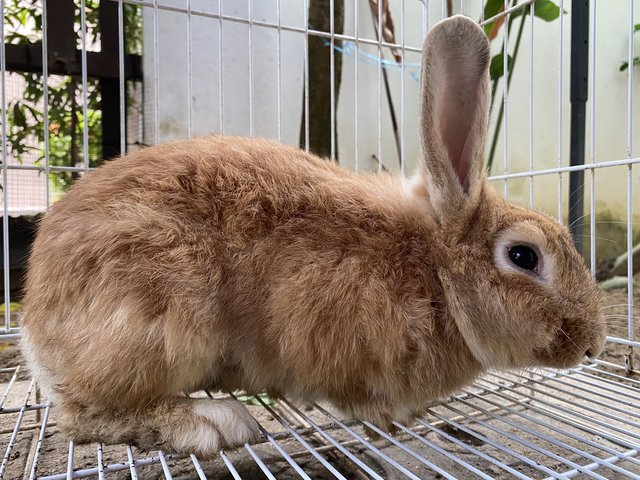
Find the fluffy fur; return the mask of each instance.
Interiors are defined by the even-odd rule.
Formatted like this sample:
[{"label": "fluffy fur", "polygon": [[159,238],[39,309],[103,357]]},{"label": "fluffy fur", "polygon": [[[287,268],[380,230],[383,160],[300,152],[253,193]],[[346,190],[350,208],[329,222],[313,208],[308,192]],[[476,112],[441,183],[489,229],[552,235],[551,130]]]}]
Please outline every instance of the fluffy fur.
[{"label": "fluffy fur", "polygon": [[[488,369],[545,365],[566,367],[599,353],[603,345],[604,325],[598,291],[565,228],[545,215],[508,204],[489,188],[482,163],[488,111],[488,43],[481,30],[470,20],[458,16],[436,25],[425,42],[422,127],[425,166],[411,183],[388,174],[356,175],[330,162],[269,140],[211,137],[149,148],[109,163],[82,179],[44,216],[31,257],[24,306],[24,351],[37,378],[48,388],[60,411],[60,426],[75,441],[130,442],[140,446],[209,455],[254,440],[260,432],[244,407],[235,401],[191,399],[180,395],[205,387],[285,394],[306,399],[327,399],[354,416],[388,429],[392,420],[405,421],[419,412],[427,400],[447,396]],[[539,272],[524,272],[508,262],[506,251],[511,244],[530,244],[542,257]]]}]

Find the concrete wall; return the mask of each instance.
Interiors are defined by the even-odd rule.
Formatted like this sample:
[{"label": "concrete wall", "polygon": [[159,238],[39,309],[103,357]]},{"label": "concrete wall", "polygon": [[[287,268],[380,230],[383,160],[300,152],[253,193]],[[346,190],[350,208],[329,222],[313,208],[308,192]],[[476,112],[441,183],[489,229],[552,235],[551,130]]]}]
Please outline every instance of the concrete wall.
[{"label": "concrete wall", "polygon": [[[192,35],[192,135],[219,133],[278,137],[278,111],[280,107],[280,137],[285,143],[298,144],[303,94],[304,34],[282,31],[280,65],[281,97],[278,107],[277,30],[253,26],[252,89],[250,84],[249,25],[224,20],[222,27],[222,93],[219,88],[219,23],[217,19],[192,15],[191,27]],[[507,125],[508,131],[508,170],[512,172],[529,170],[531,140],[534,169],[551,168],[569,162],[569,67],[571,1],[564,1],[564,40],[560,46],[560,19],[547,23],[536,18],[534,22],[533,89],[533,123],[529,111],[531,33],[529,19],[525,25],[521,47],[508,95]],[[370,170],[378,167],[373,154],[390,168],[400,168],[384,88],[379,90],[380,68],[367,57],[379,55],[377,47],[360,44],[361,58],[357,63],[351,53],[343,55],[343,74],[337,113],[340,162],[346,166]],[[599,1],[597,5],[596,39],[595,132],[591,132],[590,103],[587,107],[587,160],[603,161],[628,158],[627,96],[627,75],[618,69],[628,54],[629,1]],[[158,11],[158,139],[163,142],[188,136],[187,16],[182,13]],[[420,156],[418,136],[418,53],[406,52],[405,59],[409,66],[402,72],[397,69],[387,69],[395,110],[401,126],[407,173],[412,172]],[[407,46],[419,47],[423,37],[423,21],[431,26],[442,17],[442,2],[430,1],[426,19],[419,0],[390,0],[398,42],[403,37]],[[596,175],[596,202],[599,211],[608,210],[623,221],[626,217],[627,167],[618,167],[599,171]],[[154,19],[151,9],[144,12],[145,102],[145,137],[147,144],[155,141]],[[534,180],[534,202],[537,207],[553,213],[558,213],[558,189],[560,184],[564,215],[567,204],[568,178],[567,174],[538,177]],[[640,70],[636,66],[633,81],[633,157],[640,156]],[[299,0],[281,0],[281,24],[304,29],[304,3]],[[259,0],[252,3],[253,20],[277,23],[276,0]],[[358,0],[360,37],[375,39],[368,2]],[[523,205],[529,202],[529,179],[509,181],[508,196]],[[248,2],[226,0],[222,7],[223,14],[249,19]],[[640,222],[640,166],[633,169],[635,222]],[[345,34],[355,34],[355,2],[346,1]],[[504,161],[504,137],[501,131],[492,174],[502,174]],[[218,13],[218,2],[207,0],[191,0],[192,8]],[[465,0],[465,13],[479,19],[481,7],[478,0]],[[635,23],[640,23],[640,0],[635,0]],[[515,20],[511,34],[511,51],[519,20]],[[563,55],[560,110],[560,51]],[[640,33],[635,38],[636,54],[640,53]],[[500,35],[493,47],[497,51],[502,48]],[[499,103],[493,108],[492,132]],[[185,1],[171,0],[173,5],[184,7]],[[220,125],[220,97],[224,100]],[[498,103],[503,99],[500,87],[497,93]],[[382,51],[386,59],[392,59],[388,51]],[[454,0],[455,8],[459,12],[460,2]],[[404,2],[404,23],[400,19]],[[595,151],[590,150],[593,134]],[[358,95],[357,109],[355,101],[356,86]],[[503,181],[496,184],[502,190]]]}]

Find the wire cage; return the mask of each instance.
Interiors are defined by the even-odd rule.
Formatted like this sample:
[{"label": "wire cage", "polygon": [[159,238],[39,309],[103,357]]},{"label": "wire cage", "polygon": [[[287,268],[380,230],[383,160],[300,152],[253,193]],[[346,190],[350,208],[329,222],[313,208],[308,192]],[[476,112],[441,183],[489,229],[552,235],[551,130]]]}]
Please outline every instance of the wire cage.
[{"label": "wire cage", "polygon": [[[640,478],[640,379],[637,375],[638,325],[634,308],[639,289],[634,280],[640,252],[639,175],[634,165],[640,162],[638,44],[640,24],[639,1],[499,0],[353,0],[100,0],[0,0],[4,20],[0,45],[2,168],[3,329],[0,333],[0,455],[0,479],[143,478],[378,478]],[[24,367],[18,350],[21,280],[35,229],[32,215],[44,212],[75,179],[97,167],[102,161],[146,145],[209,133],[272,137],[320,153],[358,171],[390,169],[410,174],[419,156],[417,109],[421,41],[439,19],[460,12],[477,19],[491,40],[493,97],[488,154],[491,181],[509,200],[552,213],[570,226],[575,240],[601,284],[609,326],[606,349],[601,359],[564,371],[542,369],[489,374],[447,400],[429,405],[425,416],[412,425],[395,424],[399,432],[392,437],[368,423],[345,418],[329,404],[300,405],[263,396],[241,398],[261,426],[262,440],[207,460],[161,452],[143,452],[126,445],[74,445],[57,430],[55,411]],[[199,396],[238,395],[204,391]]]}]

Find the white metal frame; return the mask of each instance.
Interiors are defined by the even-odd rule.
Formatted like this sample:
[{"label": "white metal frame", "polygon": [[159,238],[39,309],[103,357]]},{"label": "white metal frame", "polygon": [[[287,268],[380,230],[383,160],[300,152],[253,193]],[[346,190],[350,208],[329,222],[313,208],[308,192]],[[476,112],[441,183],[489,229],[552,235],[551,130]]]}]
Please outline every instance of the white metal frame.
[{"label": "white metal frame", "polygon": [[[630,347],[625,366],[599,361],[566,371],[539,370],[519,373],[489,375],[448,400],[430,407],[426,416],[413,425],[396,424],[400,435],[393,437],[364,422],[346,421],[326,405],[316,405],[308,412],[284,399],[270,405],[259,398],[252,412],[266,411],[274,418],[275,426],[262,425],[263,441],[235,452],[221,452],[215,465],[192,456],[183,458],[161,452],[142,454],[129,446],[118,447],[65,445],[67,465],[43,466],[49,453],[45,446],[60,435],[55,428],[55,409],[41,399],[35,382],[23,379],[21,367],[0,368],[4,391],[0,401],[0,455],[4,449],[0,478],[13,478],[18,461],[13,454],[26,432],[37,432],[22,470],[23,478],[47,480],[92,477],[105,478],[110,473],[128,470],[134,480],[150,469],[172,479],[172,469],[191,469],[192,478],[207,478],[207,472],[226,470],[234,479],[243,478],[241,465],[254,464],[268,478],[277,478],[272,465],[285,464],[288,475],[309,478],[308,465],[321,469],[325,478],[423,478],[437,474],[445,478],[543,477],[548,478],[640,478],[640,380],[624,375],[630,371],[633,348],[640,348],[640,339],[633,338],[634,308],[632,265],[628,262],[627,337],[608,337],[609,341]],[[252,0],[248,0],[248,18],[224,14],[223,0],[219,0],[217,13],[193,8],[193,0],[185,0],[185,7],[169,6],[158,0],[106,0],[118,2],[121,146],[125,150],[124,4],[138,5],[152,9],[154,70],[150,71],[155,85],[153,103],[154,141],[159,140],[159,70],[158,13],[164,11],[184,14],[187,19],[188,99],[192,91],[192,17],[215,18],[219,24],[217,44],[219,66],[218,85],[220,93],[234,86],[224,85],[222,71],[224,51],[223,22],[249,25],[249,130],[254,134],[253,87],[253,26],[273,29],[277,36],[277,138],[282,135],[282,32],[295,32],[304,37],[305,139],[309,139],[308,40],[311,35],[327,39],[333,60],[335,39],[355,42],[356,57],[362,46],[375,46],[381,58],[385,47],[395,47],[404,52],[420,52],[420,46],[406,45],[404,18],[406,0],[400,0],[399,43],[384,42],[381,29],[382,1],[378,9],[378,41],[360,36],[358,9],[364,8],[356,1],[354,35],[335,34],[333,14],[329,33],[307,27],[308,0],[304,0],[305,28],[281,23],[281,0],[276,0],[276,23],[253,18]],[[533,187],[536,176],[558,176],[558,218],[563,221],[562,175],[580,170],[589,172],[591,270],[595,271],[596,208],[595,189],[597,174],[603,175],[612,167],[627,166],[627,249],[631,253],[633,217],[633,169],[640,159],[633,156],[633,0],[629,0],[628,139],[626,159],[596,159],[595,152],[596,105],[595,96],[597,20],[595,13],[595,0],[591,0],[590,57],[590,153],[584,165],[568,166],[563,158],[562,49],[559,60],[558,151],[557,167],[535,169],[533,120],[534,106],[533,84],[535,23],[531,14],[528,114],[530,118],[528,171],[509,170],[508,87],[501,90],[506,119],[503,123],[504,170],[489,180],[503,183],[504,196],[509,196],[509,180],[528,178],[530,187],[529,204],[534,207]],[[4,27],[0,31],[0,67],[2,126],[2,178],[5,186],[9,169],[35,170],[47,174],[58,171],[89,172],[88,154],[82,166],[64,167],[49,165],[49,138],[44,138],[45,160],[42,166],[8,163],[7,152]],[[9,268],[4,269],[5,324],[0,340],[16,340],[20,330],[11,327]],[[83,114],[87,113],[87,77],[85,0],[81,0],[81,19]],[[377,88],[378,132],[377,157],[382,167],[382,62],[378,65]],[[400,167],[405,169],[405,78],[400,82]],[[525,0],[514,6],[504,0],[505,11],[492,18],[482,20],[481,25],[526,9],[533,13],[535,0]],[[3,263],[9,264],[7,188],[3,188]],[[43,14],[43,83],[48,82],[46,18]],[[355,135],[358,136],[359,70],[355,62]],[[95,463],[77,465],[77,452],[94,451]],[[334,74],[332,61],[331,116],[336,118]],[[188,101],[188,137],[193,135],[193,107]],[[224,134],[224,94],[220,97],[218,117]],[[429,23],[428,0],[423,2],[423,34]],[[85,124],[82,147],[88,152],[88,129]],[[44,118],[47,123],[48,97],[45,87]],[[504,55],[508,50],[507,25],[505,21]],[[564,25],[559,21],[559,36],[563,45]],[[380,440],[370,439],[366,430],[378,433]],[[508,64],[504,62],[504,84],[508,77]],[[465,11],[465,1],[459,0],[460,10]],[[442,15],[446,13],[446,2],[442,0]],[[332,123],[332,157],[335,149]],[[40,0],[46,13],[47,0]],[[564,0],[559,0],[563,17]],[[112,460],[104,460],[107,450]]]}]

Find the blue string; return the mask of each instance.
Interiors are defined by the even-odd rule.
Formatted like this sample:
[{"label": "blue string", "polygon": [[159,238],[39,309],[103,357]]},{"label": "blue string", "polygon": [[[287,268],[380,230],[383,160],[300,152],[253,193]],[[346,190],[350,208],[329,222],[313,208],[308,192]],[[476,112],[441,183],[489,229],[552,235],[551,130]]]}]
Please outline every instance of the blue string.
[{"label": "blue string", "polygon": [[[384,59],[372,54],[366,53],[359,49],[356,53],[355,43],[351,41],[344,41],[342,46],[333,45],[335,50],[345,56],[365,64],[374,65],[378,65],[388,70],[393,71],[402,72],[404,64],[404,70],[417,82],[419,83],[421,63],[419,62],[404,62],[403,65],[399,64],[394,61]],[[330,42],[323,38],[323,44],[326,46],[330,46]]]}]

